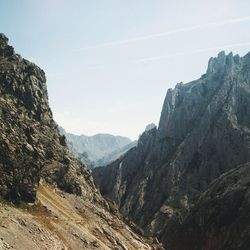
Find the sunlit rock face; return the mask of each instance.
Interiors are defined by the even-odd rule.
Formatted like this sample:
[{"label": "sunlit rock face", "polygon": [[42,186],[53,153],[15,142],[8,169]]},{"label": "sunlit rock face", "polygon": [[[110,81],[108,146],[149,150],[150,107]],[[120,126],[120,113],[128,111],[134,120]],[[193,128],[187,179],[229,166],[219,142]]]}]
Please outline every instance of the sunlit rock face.
[{"label": "sunlit rock face", "polygon": [[90,174],[81,163],[73,159],[65,146],[65,139],[60,135],[56,124],[53,120],[52,113],[49,107],[46,83],[46,79],[44,71],[34,64],[24,59],[19,55],[15,53],[13,48],[8,45],[8,39],[2,34],[0,34],[0,197],[18,203],[22,201],[31,202],[35,200],[38,184],[41,177],[63,189],[69,192],[81,195],[91,195],[95,190]]},{"label": "sunlit rock face", "polygon": [[123,157],[114,162],[105,168],[96,168],[93,173],[94,179],[103,194],[117,203],[122,213],[132,219],[142,227],[147,235],[155,235],[168,246],[168,242],[173,238],[177,227],[189,213],[190,209],[196,204],[201,194],[208,189],[210,184],[224,173],[250,161],[250,53],[243,57],[235,56],[231,53],[227,55],[222,51],[218,56],[209,60],[207,72],[199,79],[186,84],[180,83],[173,89],[168,90],[164,103],[158,128],[147,131],[141,136],[137,147],[131,150]]},{"label": "sunlit rock face", "polygon": [[90,173],[82,163],[71,156],[66,145],[65,136],[60,136],[58,127],[54,121],[48,104],[48,100],[45,74],[40,68],[15,53],[13,48],[8,45],[8,39],[0,33],[0,236],[0,249],[90,249],[129,249],[133,250],[142,249],[148,250],[153,249],[164,249],[152,240],[147,243],[142,237],[134,233],[132,229],[118,218],[117,210],[114,204],[110,205],[103,199],[95,187]]}]

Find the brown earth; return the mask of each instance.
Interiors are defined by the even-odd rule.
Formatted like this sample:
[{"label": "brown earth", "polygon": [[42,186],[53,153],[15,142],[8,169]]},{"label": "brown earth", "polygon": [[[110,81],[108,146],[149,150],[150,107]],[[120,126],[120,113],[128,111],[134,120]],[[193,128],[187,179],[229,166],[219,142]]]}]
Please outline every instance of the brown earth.
[{"label": "brown earth", "polygon": [[41,249],[54,250],[92,249],[113,249],[120,250],[157,249],[157,247],[151,247],[150,242],[146,243],[144,239],[132,232],[130,228],[115,216],[106,211],[104,208],[98,207],[89,201],[54,188],[42,182],[39,187],[37,195],[37,199],[36,204],[17,208],[8,203],[0,203],[0,249],[15,249],[32,250]]}]

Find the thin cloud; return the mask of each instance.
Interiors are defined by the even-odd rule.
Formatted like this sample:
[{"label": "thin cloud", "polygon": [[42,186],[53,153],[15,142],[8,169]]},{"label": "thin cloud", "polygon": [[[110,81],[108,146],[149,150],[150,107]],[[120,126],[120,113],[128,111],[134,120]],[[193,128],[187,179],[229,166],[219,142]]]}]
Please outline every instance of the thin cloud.
[{"label": "thin cloud", "polygon": [[126,44],[134,42],[147,40],[151,39],[158,38],[180,33],[206,29],[211,28],[218,27],[231,24],[243,22],[250,21],[250,16],[246,16],[246,17],[225,20],[218,22],[213,22],[205,24],[197,25],[168,31],[160,33],[150,34],[152,35],[143,36],[135,38],[117,41],[113,41],[105,43],[103,43],[95,45],[82,48],[81,48],[77,51],[82,51],[94,49],[107,47],[119,45]]},{"label": "thin cloud", "polygon": [[183,56],[192,54],[196,54],[209,51],[217,50],[221,50],[231,48],[239,47],[250,46],[250,42],[245,42],[241,43],[237,43],[220,46],[214,47],[205,48],[193,50],[192,51],[180,52],[168,55],[162,56],[150,57],[137,60],[136,63],[146,63],[154,61],[164,60],[170,58],[179,56]]}]

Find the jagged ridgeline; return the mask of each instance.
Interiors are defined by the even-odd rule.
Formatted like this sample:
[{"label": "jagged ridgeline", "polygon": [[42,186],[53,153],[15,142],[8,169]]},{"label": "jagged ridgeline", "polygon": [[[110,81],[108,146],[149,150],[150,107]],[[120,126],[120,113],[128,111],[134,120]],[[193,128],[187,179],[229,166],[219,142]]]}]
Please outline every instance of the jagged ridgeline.
[{"label": "jagged ridgeline", "polygon": [[72,158],[65,146],[65,139],[60,135],[56,124],[53,119],[51,110],[49,108],[45,74],[46,73],[34,64],[24,59],[19,55],[15,53],[13,47],[8,45],[8,39],[2,34],[0,34],[0,196],[7,200],[15,202],[33,202],[36,197],[36,192],[40,178],[43,177],[47,182],[55,184],[62,189],[68,192],[80,195],[91,195],[96,192],[91,176],[83,164]]},{"label": "jagged ridgeline", "polygon": [[95,187],[90,173],[82,163],[71,156],[66,145],[65,137],[59,134],[58,126],[54,121],[48,103],[45,74],[40,68],[15,53],[13,48],[8,45],[8,39],[0,33],[0,237],[0,249],[19,249],[32,250],[49,249],[53,250],[60,249],[129,249],[133,250],[142,249],[159,249],[160,245],[147,240],[138,235],[120,219],[114,204],[106,202]]},{"label": "jagged ridgeline", "polygon": [[[250,162],[250,53],[242,57],[221,52],[218,57],[209,59],[207,72],[199,79],[186,84],[179,83],[174,89],[168,90],[163,107],[158,129],[154,128],[144,133],[141,137],[136,148],[129,151],[126,155],[104,168],[97,168],[93,172],[95,182],[100,187],[101,193],[118,204],[120,211],[142,227],[146,235],[155,235],[164,243],[167,249],[250,249],[250,216],[250,174],[248,165],[238,166]],[[222,174],[232,171],[223,178]],[[213,186],[209,185],[216,180]]]}]

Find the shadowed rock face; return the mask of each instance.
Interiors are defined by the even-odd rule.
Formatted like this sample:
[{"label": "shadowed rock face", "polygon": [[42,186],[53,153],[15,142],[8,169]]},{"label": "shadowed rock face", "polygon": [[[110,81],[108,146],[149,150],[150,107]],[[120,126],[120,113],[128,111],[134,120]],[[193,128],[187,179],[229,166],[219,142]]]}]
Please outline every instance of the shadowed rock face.
[{"label": "shadowed rock face", "polygon": [[182,225],[176,228],[172,238],[168,239],[169,243],[168,245],[169,249],[189,249],[195,250],[204,249],[208,250],[221,249],[226,249],[230,250],[237,249],[249,249],[250,243],[250,212],[250,164],[246,164],[228,172],[213,182],[206,192],[204,192],[197,203],[182,223]]},{"label": "shadowed rock face", "polygon": [[17,203],[22,201],[31,202],[35,201],[37,187],[41,176],[52,184],[56,184],[63,190],[80,195],[90,195],[96,192],[90,174],[81,163],[71,157],[65,145],[64,138],[60,136],[56,124],[53,120],[52,114],[48,104],[48,100],[45,73],[38,67],[34,64],[24,59],[19,55],[15,53],[13,48],[8,45],[8,39],[2,34],[0,34],[0,197]]},{"label": "shadowed rock face", "polygon": [[144,133],[139,140],[137,148],[132,149],[123,157],[114,162],[105,168],[98,168],[93,171],[94,180],[104,195],[117,203],[122,213],[131,218],[142,227],[147,235],[156,235],[168,246],[168,236],[172,236],[175,226],[181,224],[191,207],[195,205],[202,192],[206,191],[210,183],[224,173],[242,164],[250,162],[250,53],[243,57],[235,56],[222,52],[215,58],[211,58],[209,62],[207,72],[198,80],[185,84],[180,83],[173,89],[168,90],[163,107],[158,129],[153,129]]}]

